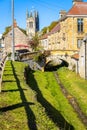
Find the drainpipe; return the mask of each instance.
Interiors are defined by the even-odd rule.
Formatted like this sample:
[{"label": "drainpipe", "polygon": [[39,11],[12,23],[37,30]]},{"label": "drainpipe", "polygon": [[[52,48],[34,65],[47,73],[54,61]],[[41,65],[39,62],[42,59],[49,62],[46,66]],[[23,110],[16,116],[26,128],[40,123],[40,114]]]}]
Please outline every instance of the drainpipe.
[{"label": "drainpipe", "polygon": [[86,71],[87,67],[86,62],[87,62],[86,59],[87,55],[86,48],[86,44],[87,42],[85,42],[85,79],[87,79],[87,72]]},{"label": "drainpipe", "polygon": [[73,16],[72,27],[72,48],[74,45],[74,18]]},{"label": "drainpipe", "polygon": [[85,50],[84,54],[85,52],[85,79],[87,79],[87,34],[86,34],[83,40],[84,41],[84,45],[85,49],[83,50]]},{"label": "drainpipe", "polygon": [[79,60],[77,60],[77,67],[76,72],[78,75],[79,71],[79,63],[78,65]]}]

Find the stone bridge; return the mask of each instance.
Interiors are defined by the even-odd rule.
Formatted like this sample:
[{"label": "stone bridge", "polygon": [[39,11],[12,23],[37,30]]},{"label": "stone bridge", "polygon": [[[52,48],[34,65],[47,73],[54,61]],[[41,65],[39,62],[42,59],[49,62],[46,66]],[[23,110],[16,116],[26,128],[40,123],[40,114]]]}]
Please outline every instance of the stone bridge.
[{"label": "stone bridge", "polygon": [[[73,62],[71,56],[76,53],[78,52],[74,50],[75,51],[71,50],[72,51],[66,50],[60,50],[62,51],[58,50],[60,51],[50,51],[50,55],[48,56],[46,56],[46,62],[42,64],[44,65],[42,67],[41,65],[43,72],[45,67],[45,66],[51,62],[55,62],[55,64],[59,65],[57,64],[61,64],[61,62],[65,62],[64,63],[68,65],[66,66],[71,66],[69,65]],[[40,53],[41,52],[27,52],[29,53],[24,53],[20,55],[20,59],[21,61],[25,61],[33,59],[33,57]]]},{"label": "stone bridge", "polygon": [[59,55],[51,55],[47,57],[46,58],[46,64],[51,61],[56,61],[57,62],[64,61],[68,63],[68,65],[71,61],[71,56]]},{"label": "stone bridge", "polygon": [[29,52],[25,53],[20,53],[18,56],[18,60],[24,61],[33,59],[34,56],[40,53],[38,52]]},{"label": "stone bridge", "polygon": [[71,60],[72,55],[78,52],[76,49],[76,51],[70,50],[60,50],[62,51],[58,50],[60,51],[51,51],[50,55],[47,57],[46,58],[46,64],[51,61],[55,61],[54,60],[57,62],[63,61],[69,64],[70,64],[72,59]]},{"label": "stone bridge", "polygon": [[56,68],[54,67],[62,66],[63,66],[63,65],[68,67],[70,65],[71,61],[71,56],[59,55],[51,55],[48,57],[46,57],[46,61],[45,65],[43,69],[47,70],[45,69],[48,68],[54,68],[55,71]]}]

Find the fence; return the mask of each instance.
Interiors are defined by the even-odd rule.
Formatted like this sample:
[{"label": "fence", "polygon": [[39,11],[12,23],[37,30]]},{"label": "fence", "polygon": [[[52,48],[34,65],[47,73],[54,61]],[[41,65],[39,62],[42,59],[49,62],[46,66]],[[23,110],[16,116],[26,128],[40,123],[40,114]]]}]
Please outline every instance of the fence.
[{"label": "fence", "polygon": [[3,72],[5,64],[7,57],[8,56],[4,55],[1,60],[0,63],[0,91],[1,93],[1,88],[2,80]]}]

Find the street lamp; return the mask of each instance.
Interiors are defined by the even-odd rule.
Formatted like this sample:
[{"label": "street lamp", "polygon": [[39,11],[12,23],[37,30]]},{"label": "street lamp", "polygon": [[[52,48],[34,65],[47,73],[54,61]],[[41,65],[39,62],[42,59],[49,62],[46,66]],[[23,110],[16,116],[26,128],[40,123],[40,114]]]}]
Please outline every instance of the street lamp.
[{"label": "street lamp", "polygon": [[14,44],[14,0],[12,0],[12,58],[13,62],[15,60],[14,51],[15,53]]}]

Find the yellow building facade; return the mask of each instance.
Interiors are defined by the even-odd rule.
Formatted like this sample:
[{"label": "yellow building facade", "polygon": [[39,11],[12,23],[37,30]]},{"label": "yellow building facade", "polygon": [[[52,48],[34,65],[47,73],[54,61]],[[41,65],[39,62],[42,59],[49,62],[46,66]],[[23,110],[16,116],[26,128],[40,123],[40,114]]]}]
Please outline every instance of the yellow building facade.
[{"label": "yellow building facade", "polygon": [[63,16],[62,14],[61,17],[58,21],[58,23],[51,31],[48,35],[47,40],[48,38],[48,45],[49,45],[48,49],[51,50],[59,51],[62,50],[60,51],[71,52],[69,53],[79,51],[81,45],[83,41],[83,39],[85,35],[87,32],[87,2],[75,2],[71,9],[68,12],[60,11],[63,12]]}]

